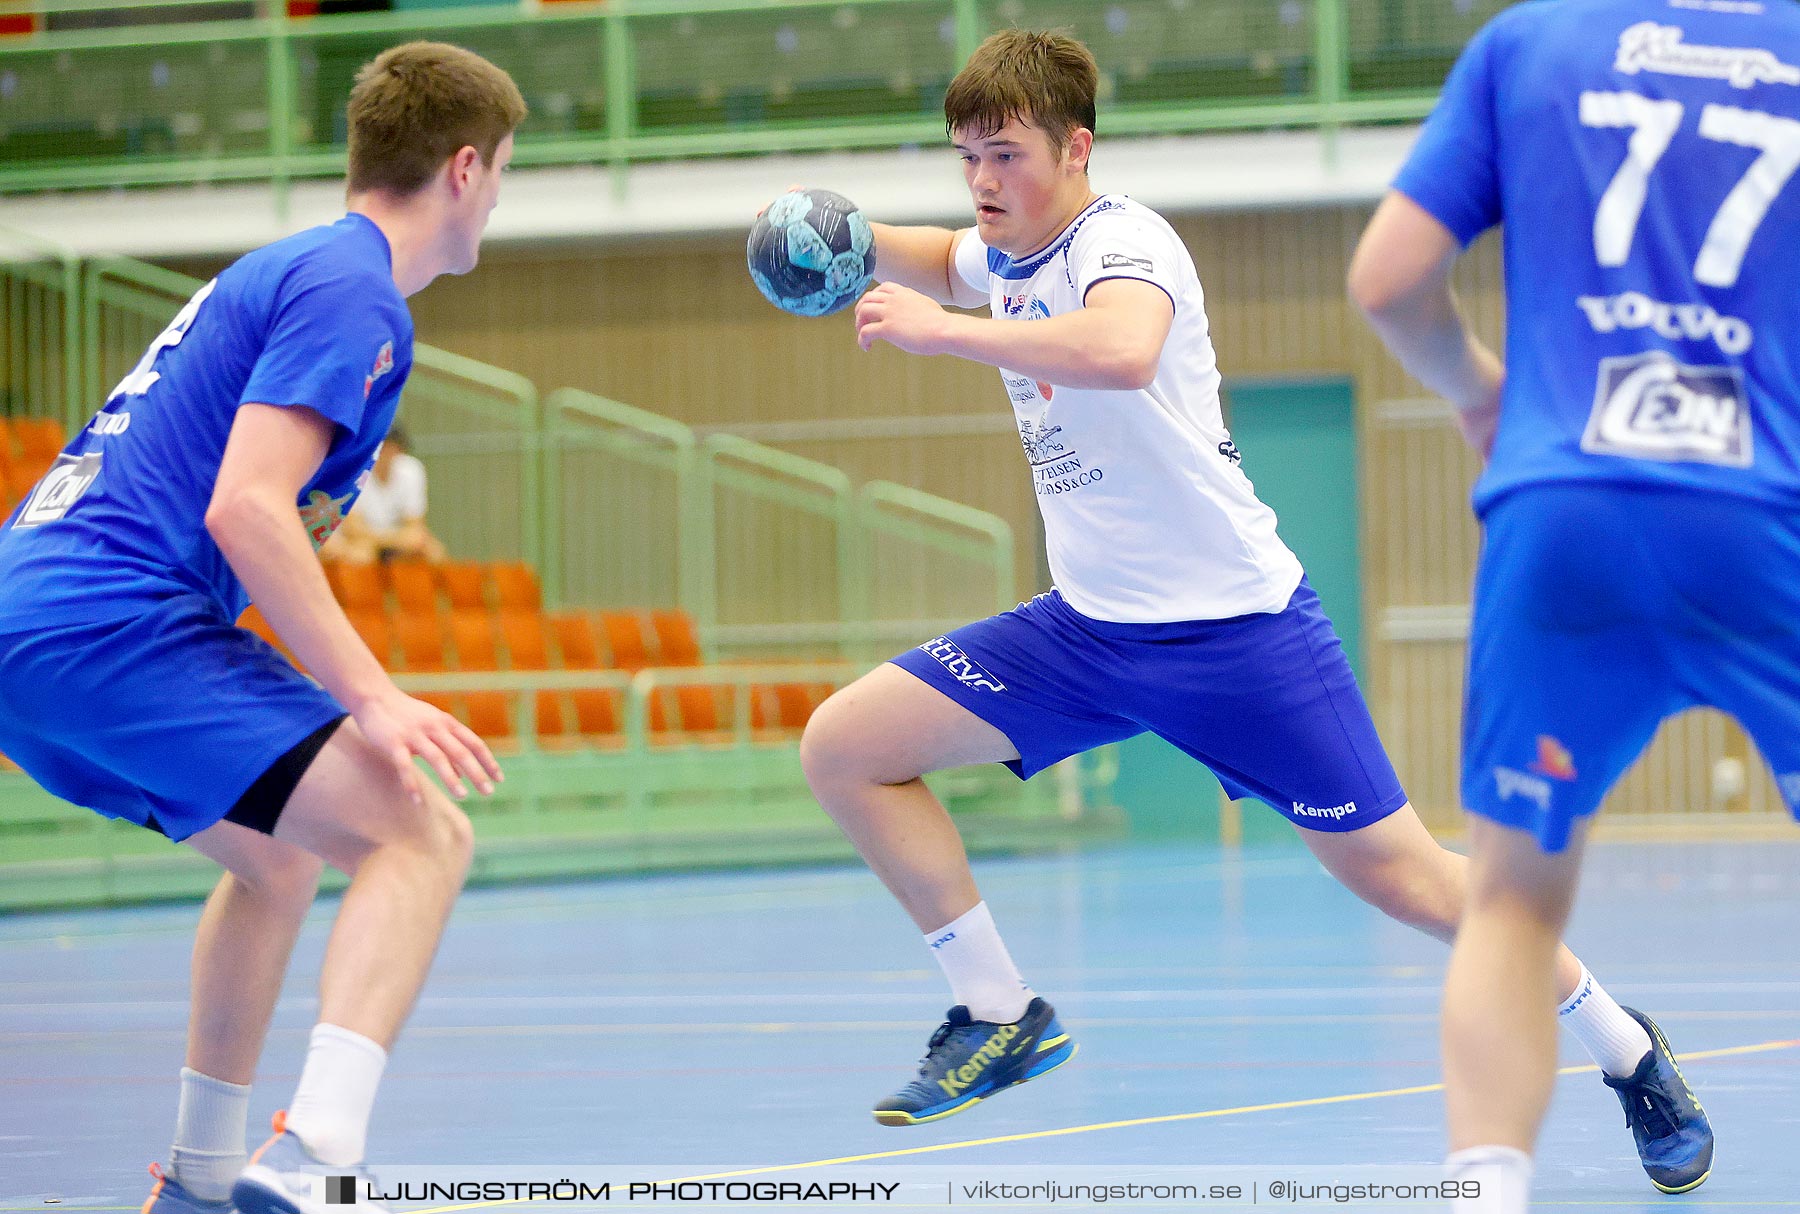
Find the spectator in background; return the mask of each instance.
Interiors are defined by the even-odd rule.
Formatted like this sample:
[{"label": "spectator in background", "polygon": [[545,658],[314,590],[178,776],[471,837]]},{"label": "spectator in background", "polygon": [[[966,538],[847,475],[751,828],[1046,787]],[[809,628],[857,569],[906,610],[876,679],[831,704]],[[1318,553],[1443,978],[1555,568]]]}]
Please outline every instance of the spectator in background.
[{"label": "spectator in background", "polygon": [[359,497],[356,510],[347,516],[332,542],[322,550],[325,557],[355,564],[368,564],[391,559],[418,559],[435,562],[446,559],[446,549],[427,527],[427,473],[421,461],[411,454],[410,440],[401,426],[391,427]]}]

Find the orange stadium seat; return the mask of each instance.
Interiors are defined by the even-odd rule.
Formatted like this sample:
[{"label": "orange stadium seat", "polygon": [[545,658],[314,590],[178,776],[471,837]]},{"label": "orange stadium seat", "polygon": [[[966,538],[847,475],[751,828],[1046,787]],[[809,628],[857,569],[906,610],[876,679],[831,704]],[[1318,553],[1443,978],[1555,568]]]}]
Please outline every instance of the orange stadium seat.
[{"label": "orange stadium seat", "polygon": [[[447,632],[440,616],[436,612],[425,614],[398,614],[390,618],[399,653],[402,669],[408,673],[439,673],[449,670],[449,649]],[[417,693],[417,698],[462,718],[456,697],[449,693]]]},{"label": "orange stadium seat", "polygon": [[535,572],[523,562],[502,562],[489,565],[489,571],[496,594],[496,605],[502,610],[539,610],[542,605],[541,589]]},{"label": "orange stadium seat", "polygon": [[419,561],[397,561],[382,567],[387,576],[387,584],[400,610],[406,613],[433,613],[437,607],[437,585],[430,565]]},{"label": "orange stadium seat", "polygon": [[[499,616],[501,636],[506,648],[509,670],[531,672],[546,671],[551,668],[547,621],[543,615],[533,612],[510,612]],[[536,703],[536,727],[540,738],[558,738],[564,733],[563,699],[557,692],[538,692]]]},{"label": "orange stadium seat", "polygon": [[61,423],[49,418],[15,418],[11,419],[10,427],[22,462],[46,468],[67,444],[67,436]]},{"label": "orange stadium seat", "polygon": [[455,561],[431,566],[441,592],[449,601],[451,608],[457,611],[479,610],[487,607],[486,583],[488,574],[484,566],[475,562]]},{"label": "orange stadium seat", "polygon": [[652,626],[659,648],[658,665],[673,666],[697,666],[701,664],[701,652],[695,625],[691,616],[686,611],[660,610],[651,613]]},{"label": "orange stadium seat", "polygon": [[393,648],[392,631],[386,617],[381,611],[364,608],[347,608],[346,613],[354,629],[385,669],[393,670]]},{"label": "orange stadium seat", "polygon": [[340,604],[348,611],[382,611],[385,605],[385,599],[380,572],[376,566],[346,564],[342,562],[327,562],[326,567],[327,577]]},{"label": "orange stadium seat", "polygon": [[[573,670],[600,670],[616,664],[605,661],[594,619],[588,612],[559,612],[546,618],[559,648],[562,668]],[[623,729],[623,708],[621,695],[611,688],[572,691],[568,700],[574,711],[574,726],[577,733],[591,740],[610,740],[616,742]]]},{"label": "orange stadium seat", "polygon": [[655,634],[646,629],[644,617],[636,613],[622,612],[605,612],[600,615],[601,628],[605,636],[610,657],[609,665],[622,670],[635,672],[653,664],[649,645]]}]

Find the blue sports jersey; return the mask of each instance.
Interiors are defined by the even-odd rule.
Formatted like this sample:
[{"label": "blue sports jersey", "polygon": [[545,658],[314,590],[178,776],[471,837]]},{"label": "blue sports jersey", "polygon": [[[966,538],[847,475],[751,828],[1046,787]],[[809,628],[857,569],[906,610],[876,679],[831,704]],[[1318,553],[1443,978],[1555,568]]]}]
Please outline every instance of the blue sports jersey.
[{"label": "blue sports jersey", "polygon": [[351,506],[393,418],[412,360],[413,323],[394,280],[386,238],[371,220],[354,213],[247,254],[199,290],[150,347],[0,532],[0,633],[40,628],[68,609],[89,623],[133,615],[149,602],[184,593],[207,595],[233,619],[248,605],[248,597],[203,523],[236,411],[244,403],[310,407],[337,425],[329,453],[295,503],[317,547],[328,537]]},{"label": "blue sports jersey", "polygon": [[1478,513],[1521,484],[1557,481],[1611,481],[1733,494],[1790,508],[1800,504],[1800,181],[1800,5],[1790,0],[1529,0],[1495,17],[1466,48],[1395,187],[1440,220],[1464,244],[1503,222],[1508,328],[1504,406],[1491,462],[1475,490]]}]

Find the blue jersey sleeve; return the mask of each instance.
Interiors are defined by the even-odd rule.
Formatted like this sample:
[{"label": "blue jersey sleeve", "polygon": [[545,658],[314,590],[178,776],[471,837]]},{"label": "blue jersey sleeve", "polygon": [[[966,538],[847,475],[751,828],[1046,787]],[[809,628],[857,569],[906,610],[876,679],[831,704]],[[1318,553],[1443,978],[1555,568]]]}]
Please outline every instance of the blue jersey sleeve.
[{"label": "blue jersey sleeve", "polygon": [[1441,222],[1466,247],[1501,219],[1501,192],[1497,161],[1497,140],[1493,58],[1501,19],[1484,26],[1459,57],[1408,159],[1393,185]]},{"label": "blue jersey sleeve", "polygon": [[310,407],[353,435],[361,431],[375,383],[394,369],[396,347],[410,339],[379,291],[372,290],[367,274],[347,270],[333,258],[313,257],[297,260],[276,288],[267,338],[238,402]]}]

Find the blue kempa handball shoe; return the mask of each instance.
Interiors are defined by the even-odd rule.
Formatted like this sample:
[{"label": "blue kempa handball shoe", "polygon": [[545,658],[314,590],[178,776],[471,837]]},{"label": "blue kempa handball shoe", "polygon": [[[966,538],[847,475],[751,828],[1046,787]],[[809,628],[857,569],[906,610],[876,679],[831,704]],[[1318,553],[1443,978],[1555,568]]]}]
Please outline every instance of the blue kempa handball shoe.
[{"label": "blue kempa handball shoe", "polygon": [[234,1208],[229,1200],[209,1201],[196,1197],[173,1176],[165,1173],[159,1164],[152,1163],[149,1169],[156,1182],[139,1214],[233,1214]]},{"label": "blue kempa handball shoe", "polygon": [[917,1079],[877,1104],[872,1114],[881,1125],[914,1126],[953,1115],[1002,1090],[1047,1073],[1072,1058],[1078,1047],[1060,1025],[1052,1007],[1040,997],[1033,999],[1019,1021],[1008,1025],[973,1020],[966,1006],[951,1007],[945,1022],[933,1033]]},{"label": "blue kempa handball shoe", "polygon": [[1690,1090],[1662,1033],[1650,1018],[1627,1006],[1624,1011],[1645,1027],[1653,1046],[1631,1077],[1621,1079],[1603,1075],[1604,1082],[1618,1093],[1644,1169],[1655,1187],[1666,1194],[1691,1192],[1710,1176],[1715,1137],[1702,1107]]},{"label": "blue kempa handball shoe", "polygon": [[254,1154],[232,1189],[232,1204],[243,1214],[343,1214],[339,1208],[348,1205],[359,1214],[385,1214],[385,1208],[367,1200],[364,1193],[375,1181],[360,1165],[341,1166],[325,1164],[314,1157],[296,1135],[286,1131],[284,1115],[276,1114],[275,1135]]}]

